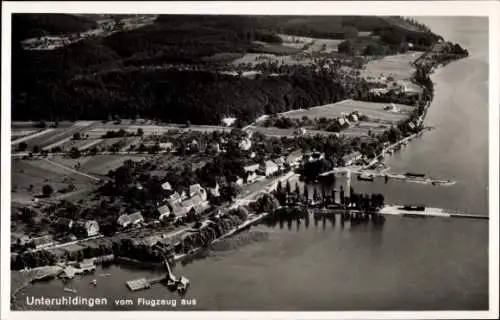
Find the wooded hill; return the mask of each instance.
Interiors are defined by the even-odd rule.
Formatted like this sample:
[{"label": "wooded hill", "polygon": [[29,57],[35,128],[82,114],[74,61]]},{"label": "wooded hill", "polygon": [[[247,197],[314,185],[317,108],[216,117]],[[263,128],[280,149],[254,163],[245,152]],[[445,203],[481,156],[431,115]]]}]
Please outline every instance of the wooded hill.
[{"label": "wooded hill", "polygon": [[[410,41],[426,48],[438,39],[437,35],[424,31],[415,31],[418,27],[402,19],[394,17],[359,17],[213,16],[164,15],[158,17],[156,23],[133,30],[118,32],[106,37],[83,40],[61,48],[49,51],[23,51],[19,44],[19,40],[39,30],[58,33],[79,32],[94,26],[95,22],[84,15],[13,15],[14,37],[12,63],[13,107],[12,114],[13,120],[46,118],[63,119],[105,119],[114,114],[124,117],[145,116],[178,122],[189,120],[194,123],[217,123],[222,115],[230,113],[248,119],[263,112],[283,111],[306,105],[333,102],[349,96],[348,89],[333,75],[315,75],[309,72],[281,77],[277,79],[262,78],[253,80],[219,76],[204,72],[185,72],[161,70],[126,71],[124,67],[183,63],[187,64],[200,63],[205,57],[220,53],[269,52],[269,48],[262,48],[253,41],[258,41],[272,44],[282,54],[288,54],[280,44],[281,40],[277,33],[324,38],[356,39],[358,31],[370,31],[380,35],[378,42],[395,46],[401,42]],[[85,74],[89,75],[102,70],[111,70],[105,74],[81,78],[74,76]]]}]

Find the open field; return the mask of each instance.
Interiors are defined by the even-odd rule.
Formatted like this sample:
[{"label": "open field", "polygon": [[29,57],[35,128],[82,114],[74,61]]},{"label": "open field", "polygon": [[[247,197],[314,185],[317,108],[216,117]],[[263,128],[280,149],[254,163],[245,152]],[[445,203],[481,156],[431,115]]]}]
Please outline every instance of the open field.
[{"label": "open field", "polygon": [[282,116],[290,118],[301,118],[305,116],[311,118],[319,118],[323,117],[328,118],[337,118],[343,115],[356,111],[360,112],[372,119],[382,120],[383,121],[396,122],[406,118],[408,114],[414,109],[414,107],[405,105],[396,104],[396,106],[400,112],[394,112],[383,110],[388,105],[385,103],[380,103],[350,100],[344,100],[337,103],[314,107],[307,110],[304,109],[300,110],[295,110],[280,114]]},{"label": "open field", "polygon": [[367,136],[370,131],[374,134],[382,134],[386,130],[387,130],[391,127],[386,124],[382,124],[373,122],[369,122],[361,121],[350,127],[340,132],[340,134],[349,137],[360,137]]},{"label": "open field", "polygon": [[323,39],[317,38],[296,36],[283,34],[279,34],[280,38],[284,41],[282,45],[293,48],[300,49],[305,52],[336,52],[338,48],[338,44],[345,40],[339,39]]},{"label": "open field", "polygon": [[302,50],[301,49],[279,44],[274,44],[257,41],[254,41],[254,43],[258,48],[254,49],[254,51],[263,53],[267,53],[281,55],[290,55],[300,53]]},{"label": "open field", "polygon": [[[18,139],[12,141],[11,144],[15,149],[19,143],[24,142],[28,145],[28,150],[34,147],[32,146],[37,146],[45,149],[49,149],[56,146],[60,146],[70,140],[74,133],[78,132],[82,133],[95,124],[90,121],[83,122],[77,122],[69,126],[59,126],[56,128],[52,128],[44,129],[31,135],[26,136],[22,138]],[[23,130],[34,130],[37,128],[27,126]],[[16,127],[13,126],[13,130],[17,130]]]},{"label": "open field", "polygon": [[[262,134],[267,136],[282,137],[293,137],[297,135],[295,133],[296,129],[292,128],[288,129],[284,129],[273,127],[262,127],[252,126],[248,128],[248,129],[254,132],[258,132]],[[306,134],[304,134],[309,136],[322,135],[335,135],[335,133],[333,132],[322,131],[316,130],[307,130]]]},{"label": "open field", "polygon": [[369,61],[361,72],[361,75],[366,78],[371,77],[378,77],[382,75],[386,77],[390,76],[395,80],[405,80],[410,78],[415,69],[411,64],[414,61],[421,55],[421,53],[415,52],[407,52],[409,53],[388,56],[378,59]]},{"label": "open field", "polygon": [[[12,164],[12,202],[18,201],[23,203],[30,202],[33,196],[41,194],[43,185],[47,184],[51,185],[55,192],[72,184],[78,189],[85,188],[94,185],[95,181],[53,165],[44,160],[27,160],[13,159]],[[33,188],[31,192],[28,190],[32,184]]]}]

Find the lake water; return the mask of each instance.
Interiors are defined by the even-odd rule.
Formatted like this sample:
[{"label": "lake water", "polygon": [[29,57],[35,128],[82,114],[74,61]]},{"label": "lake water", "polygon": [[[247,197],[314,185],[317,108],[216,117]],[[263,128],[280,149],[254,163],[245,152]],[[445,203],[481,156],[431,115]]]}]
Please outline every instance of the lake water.
[{"label": "lake water", "polygon": [[[89,286],[90,277],[75,279],[68,286],[77,289],[77,296],[108,297],[108,306],[103,309],[120,310],[171,310],[172,307],[115,306],[112,299],[148,297],[179,300],[175,309],[246,310],[467,310],[488,309],[488,224],[487,220],[443,219],[439,218],[417,219],[389,217],[381,229],[368,224],[351,227],[348,223],[342,227],[338,218],[335,224],[330,221],[310,221],[309,225],[293,222],[272,228],[261,225],[253,229],[248,236],[258,232],[267,234],[267,238],[230,249],[211,252],[208,257],[183,266],[179,265],[174,268],[174,273],[188,277],[192,283],[184,299],[196,299],[196,306],[180,306],[181,299],[160,285],[142,292],[132,293],[125,288],[125,281],[154,275],[152,271],[113,266],[103,272],[110,272],[113,276],[98,279],[98,285],[94,288]],[[455,186],[437,187],[391,181],[386,184],[381,180],[371,183],[352,181],[356,192],[382,192],[388,203],[416,203],[480,214],[488,214],[488,20],[480,18],[426,17],[419,19],[444,38],[461,44],[469,50],[470,57],[450,64],[436,72],[432,78],[436,85],[436,94],[425,123],[437,128],[413,141],[400,152],[388,159],[387,164],[395,171],[412,171],[426,173],[433,177],[459,181]],[[17,301],[16,308],[32,309],[26,305],[26,296],[42,296],[56,297],[73,294],[63,292],[63,284],[57,280],[30,286]]]}]

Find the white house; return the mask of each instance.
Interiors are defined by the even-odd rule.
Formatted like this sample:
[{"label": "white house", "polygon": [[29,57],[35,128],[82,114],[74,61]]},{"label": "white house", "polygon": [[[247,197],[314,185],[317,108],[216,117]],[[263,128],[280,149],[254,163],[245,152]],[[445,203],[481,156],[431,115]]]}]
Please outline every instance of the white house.
[{"label": "white house", "polygon": [[286,163],[291,167],[293,167],[299,165],[302,157],[303,156],[301,151],[299,150],[295,150],[288,155],[286,159]]},{"label": "white house", "polygon": [[171,184],[167,181],[168,182],[163,183],[161,186],[163,190],[172,190]]},{"label": "white house", "polygon": [[268,176],[278,172],[279,168],[277,164],[270,160],[266,161],[259,167],[259,169],[260,171],[264,173],[265,176]]},{"label": "white house", "polygon": [[169,216],[170,214],[170,210],[168,206],[166,205],[162,206],[161,205],[158,209],[158,215],[159,213],[158,219],[161,220]]},{"label": "white house", "polygon": [[181,203],[182,199],[181,195],[177,192],[175,192],[168,197],[167,202],[172,208],[175,204]]},{"label": "white house", "polygon": [[246,182],[249,183],[253,183],[257,178],[258,177],[255,171],[247,171],[246,174],[247,174],[246,177]]},{"label": "white house", "polygon": [[169,151],[173,150],[173,143],[169,142],[164,142],[166,143],[159,143],[159,145],[160,149]]},{"label": "white house", "polygon": [[144,219],[141,213],[139,211],[129,215],[129,218],[132,225],[136,225],[140,224],[144,222]]},{"label": "white house", "polygon": [[351,121],[353,122],[357,122],[358,120],[358,116],[354,113],[353,113],[349,116]]},{"label": "white house", "polygon": [[131,220],[128,214],[123,214],[122,215],[121,214],[117,220],[117,224],[121,226],[123,228],[125,228],[131,224]]},{"label": "white house", "polygon": [[318,161],[324,159],[324,153],[318,152],[312,152],[309,156],[308,160],[309,162],[313,162]]},{"label": "white house", "polygon": [[240,141],[239,145],[238,145],[241,150],[247,151],[251,148],[252,144],[252,143],[251,139],[247,138],[245,138]]},{"label": "white house", "polygon": [[206,190],[199,184],[194,184],[189,187],[189,196],[192,197],[198,195],[199,195],[202,200],[205,201],[207,197]]},{"label": "white house", "polygon": [[259,164],[253,164],[251,165],[245,166],[244,169],[246,172],[256,172],[259,168]]},{"label": "white house", "polygon": [[273,162],[278,166],[279,170],[283,170],[285,167],[285,161],[284,157],[280,157],[273,160]]},{"label": "white house", "polygon": [[84,225],[84,227],[88,238],[89,237],[96,236],[99,232],[99,225],[97,221],[95,220],[87,220]]},{"label": "white house", "polygon": [[181,203],[182,207],[183,207],[188,211],[196,205],[203,203],[204,201],[201,197],[201,196],[197,194],[190,198],[185,200]]},{"label": "white house", "polygon": [[232,117],[226,117],[221,120],[223,121],[221,121],[224,126],[230,127],[237,119]]}]

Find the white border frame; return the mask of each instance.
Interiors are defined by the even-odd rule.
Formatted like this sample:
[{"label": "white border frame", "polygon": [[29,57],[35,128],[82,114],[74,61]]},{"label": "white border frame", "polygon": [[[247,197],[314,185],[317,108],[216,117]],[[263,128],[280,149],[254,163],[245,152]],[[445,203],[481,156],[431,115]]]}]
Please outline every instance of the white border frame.
[{"label": "white border frame", "polygon": [[10,108],[11,36],[11,14],[16,12],[37,13],[96,13],[96,11],[112,13],[218,14],[309,15],[378,15],[431,16],[489,16],[489,211],[489,311],[468,312],[456,311],[422,312],[273,312],[221,312],[165,311],[129,312],[114,311],[111,316],[121,319],[134,319],[145,316],[156,319],[189,317],[195,319],[207,319],[261,318],[278,319],[299,318],[322,319],[340,318],[345,319],[388,319],[415,318],[430,319],[441,318],[445,319],[458,318],[479,319],[498,318],[498,291],[499,205],[498,201],[499,191],[499,95],[500,88],[499,77],[499,30],[500,1],[363,1],[361,5],[355,1],[345,1],[251,2],[97,2],[2,2],[2,85],[1,150],[1,203],[2,207],[1,230],[1,282],[0,319],[28,319],[39,318],[66,319],[70,317],[74,319],[85,319],[91,317],[103,318],[112,314],[98,311],[86,312],[46,312],[10,311],[10,189],[11,183],[10,130],[11,112]]}]

